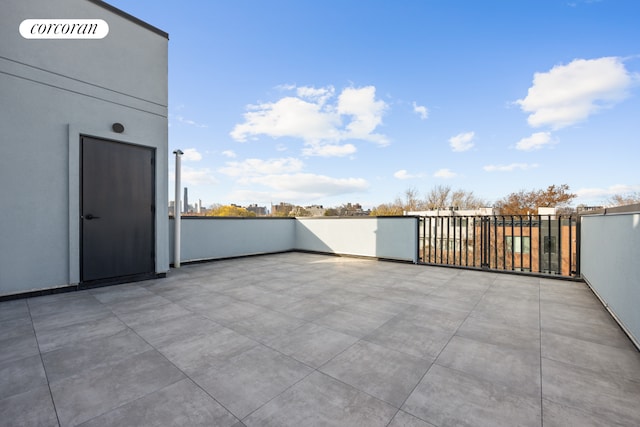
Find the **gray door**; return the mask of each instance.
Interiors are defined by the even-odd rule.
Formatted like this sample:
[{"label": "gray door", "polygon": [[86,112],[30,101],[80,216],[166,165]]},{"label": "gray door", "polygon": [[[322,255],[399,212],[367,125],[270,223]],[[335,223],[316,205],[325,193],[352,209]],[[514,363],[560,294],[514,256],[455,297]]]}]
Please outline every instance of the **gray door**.
[{"label": "gray door", "polygon": [[154,214],[155,208],[154,149],[83,136],[81,142],[81,277],[83,283],[97,281],[122,281],[142,275],[152,275],[155,270],[155,233]]}]

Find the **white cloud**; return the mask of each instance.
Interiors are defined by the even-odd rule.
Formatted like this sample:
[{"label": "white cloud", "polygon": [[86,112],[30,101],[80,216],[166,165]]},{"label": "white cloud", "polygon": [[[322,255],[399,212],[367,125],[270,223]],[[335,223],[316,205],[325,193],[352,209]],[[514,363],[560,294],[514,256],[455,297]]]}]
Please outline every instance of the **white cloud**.
[{"label": "white cloud", "polygon": [[[354,151],[355,146],[351,144],[347,148],[335,149],[339,142],[347,140],[362,140],[384,145],[389,144],[385,135],[375,133],[375,129],[382,123],[382,117],[388,106],[384,101],[375,99],[375,86],[344,89],[333,104],[329,102],[335,95],[335,89],[330,86],[325,88],[297,87],[296,96],[286,96],[277,101],[248,106],[248,111],[244,115],[244,122],[236,125],[230,134],[236,141],[243,142],[250,138],[255,138],[260,135],[270,136],[274,138],[287,137],[302,139],[308,148],[308,155],[327,155],[332,152],[336,155],[344,155],[347,150]],[[323,145],[334,145],[330,148],[322,150]],[[280,87],[291,90],[295,87]]]},{"label": "white cloud", "polygon": [[449,141],[451,147],[453,151],[458,152],[462,152],[466,151],[470,149],[474,146],[473,140],[475,136],[475,132],[468,132],[464,133],[461,133],[450,138]]},{"label": "white cloud", "polygon": [[546,73],[534,73],[533,85],[529,89],[526,97],[516,101],[524,112],[530,113],[528,120],[529,125],[533,127],[548,126],[557,129],[575,124],[586,119],[603,108],[609,108],[626,98],[629,90],[634,81],[634,77],[626,70],[621,58],[613,57],[605,57],[591,60],[577,59],[566,65],[559,65],[554,67]]},{"label": "white cloud", "polygon": [[233,158],[237,157],[236,153],[232,150],[226,150],[221,153],[224,157]]},{"label": "white cloud", "polygon": [[265,185],[277,191],[289,191],[304,194],[310,194],[315,195],[313,198],[343,194],[366,190],[369,186],[366,180],[361,178],[333,178],[323,175],[318,175],[310,173],[298,173],[294,174],[277,174],[251,178],[249,182]]},{"label": "white cloud", "polygon": [[219,182],[215,177],[213,172],[208,168],[191,168],[184,165],[181,169],[181,181],[184,186],[193,185],[207,185],[216,184]]},{"label": "white cloud", "polygon": [[406,170],[402,169],[395,172],[393,175],[396,178],[402,180],[410,179],[419,178],[423,177],[424,175],[420,173],[418,174],[409,174]]},{"label": "white cloud", "polygon": [[413,102],[413,111],[420,116],[421,119],[424,120],[428,118],[429,114],[429,110],[424,106],[417,105],[416,102]]},{"label": "white cloud", "polygon": [[352,117],[351,122],[346,125],[346,130],[342,132],[342,139],[359,139],[377,143],[381,145],[388,145],[388,140],[384,135],[372,133],[376,127],[382,123],[382,116],[387,108],[387,104],[383,101],[375,99],[376,88],[373,85],[361,88],[348,88],[343,90],[339,97],[337,105],[337,112],[342,115],[348,115]]},{"label": "white cloud", "polygon": [[550,145],[556,142],[552,140],[550,132],[537,132],[528,137],[521,139],[516,145],[516,149],[524,151],[530,151],[537,150],[542,148],[546,145]]},{"label": "white cloud", "polygon": [[318,144],[314,143],[309,145],[303,149],[303,155],[308,156],[333,157],[340,157],[352,154],[357,151],[356,147],[352,144],[347,144],[341,145],[335,144]]},{"label": "white cloud", "polygon": [[283,158],[263,160],[261,159],[252,158],[247,159],[242,162],[227,162],[225,167],[219,169],[219,172],[225,175],[233,177],[240,177],[245,178],[258,175],[277,174],[295,172],[302,170],[304,164],[301,160],[294,158]]},{"label": "white cloud", "polygon": [[175,117],[180,123],[200,128],[207,128],[208,126],[209,125],[199,123],[193,120],[184,118],[184,117],[179,115]]},{"label": "white cloud", "polygon": [[439,170],[434,173],[434,177],[440,178],[447,179],[455,178],[458,174],[446,168],[444,168]]},{"label": "white cloud", "polygon": [[618,184],[605,188],[584,188],[578,189],[575,193],[578,197],[578,199],[599,200],[599,203],[610,197],[621,193],[622,195],[631,193],[640,192],[640,185],[630,185]]},{"label": "white cloud", "polygon": [[187,161],[199,161],[202,159],[202,155],[194,148],[190,148],[183,150],[182,160]]},{"label": "white cloud", "polygon": [[508,165],[488,165],[483,167],[484,170],[488,172],[509,172],[517,170],[525,170],[537,168],[540,165],[536,164],[517,163],[513,163]]},{"label": "white cloud", "polygon": [[287,151],[287,149],[286,145],[282,144],[278,144],[276,147],[276,151],[281,151],[279,152],[286,151]]}]

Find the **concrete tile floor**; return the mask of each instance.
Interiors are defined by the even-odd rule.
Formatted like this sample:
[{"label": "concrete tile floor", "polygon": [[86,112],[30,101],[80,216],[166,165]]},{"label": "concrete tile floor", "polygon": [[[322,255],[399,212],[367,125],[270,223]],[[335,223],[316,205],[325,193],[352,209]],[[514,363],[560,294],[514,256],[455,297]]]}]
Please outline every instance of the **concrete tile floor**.
[{"label": "concrete tile floor", "polygon": [[627,426],[640,426],[640,355],[584,283],[299,253],[286,253],[184,266],[164,279],[0,303],[0,425],[51,426],[327,426]]}]

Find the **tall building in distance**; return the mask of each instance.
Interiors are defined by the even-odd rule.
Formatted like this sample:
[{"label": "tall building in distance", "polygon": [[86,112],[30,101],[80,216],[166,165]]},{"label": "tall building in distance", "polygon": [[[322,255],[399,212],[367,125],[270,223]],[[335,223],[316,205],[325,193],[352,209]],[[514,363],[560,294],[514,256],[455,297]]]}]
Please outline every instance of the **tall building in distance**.
[{"label": "tall building in distance", "polygon": [[188,195],[188,188],[186,187],[184,188],[183,207],[183,213],[185,213],[185,214],[189,212]]}]

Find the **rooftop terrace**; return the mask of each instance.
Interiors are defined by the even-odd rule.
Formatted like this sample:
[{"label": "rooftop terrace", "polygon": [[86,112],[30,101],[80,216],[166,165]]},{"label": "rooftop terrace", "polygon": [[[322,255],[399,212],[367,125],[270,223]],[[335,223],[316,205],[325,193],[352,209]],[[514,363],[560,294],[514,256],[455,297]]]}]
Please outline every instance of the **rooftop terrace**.
[{"label": "rooftop terrace", "polygon": [[70,293],[0,302],[0,424],[52,426],[192,425],[239,426],[551,426],[640,425],[640,354],[585,283],[542,278],[292,252],[188,265],[169,272],[168,278]]}]

